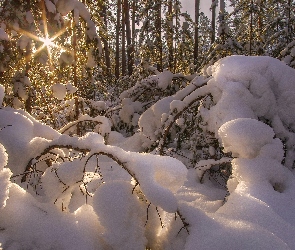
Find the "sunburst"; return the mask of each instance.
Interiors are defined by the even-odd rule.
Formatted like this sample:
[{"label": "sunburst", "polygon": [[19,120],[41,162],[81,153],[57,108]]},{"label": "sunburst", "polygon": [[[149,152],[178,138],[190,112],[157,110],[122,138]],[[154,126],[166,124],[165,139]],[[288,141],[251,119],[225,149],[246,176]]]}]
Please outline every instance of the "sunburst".
[{"label": "sunburst", "polygon": [[30,38],[38,42],[42,42],[42,45],[38,47],[35,51],[27,55],[26,58],[28,61],[33,57],[37,56],[42,50],[46,48],[49,58],[49,63],[51,67],[52,65],[52,56],[51,49],[54,48],[54,47],[64,51],[68,50],[62,46],[58,45],[54,42],[58,37],[64,34],[67,30],[67,29],[71,27],[71,21],[69,21],[65,24],[63,28],[50,37],[49,35],[47,21],[46,13],[46,9],[44,0],[42,0],[42,16],[43,26],[44,32],[43,30],[43,35],[39,36],[37,36],[34,34],[23,29],[19,28],[18,32],[29,37]]},{"label": "sunburst", "polygon": [[42,38],[40,36],[39,40],[40,38],[40,41],[42,41],[44,46],[47,47],[54,47],[55,45],[55,44],[52,39],[48,37]]}]

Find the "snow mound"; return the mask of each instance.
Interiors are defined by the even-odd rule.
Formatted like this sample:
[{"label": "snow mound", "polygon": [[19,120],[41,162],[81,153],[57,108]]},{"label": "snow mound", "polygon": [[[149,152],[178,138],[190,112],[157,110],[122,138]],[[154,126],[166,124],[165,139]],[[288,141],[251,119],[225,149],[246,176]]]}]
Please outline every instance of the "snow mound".
[{"label": "snow mound", "polygon": [[139,200],[135,195],[132,195],[132,191],[133,187],[130,183],[121,181],[114,181],[101,186],[95,193],[93,199],[93,204],[94,210],[98,216],[104,229],[104,238],[107,244],[113,249],[144,249],[147,242],[144,233],[145,233],[144,224],[144,210],[142,210],[142,205]]},{"label": "snow mound", "polygon": [[219,137],[221,138],[225,153],[226,152],[232,152],[233,157],[250,158],[255,158],[258,154],[261,148],[265,145],[271,143],[275,134],[272,128],[265,124],[259,121],[253,119],[247,118],[238,118],[225,123],[219,128],[218,133]]}]

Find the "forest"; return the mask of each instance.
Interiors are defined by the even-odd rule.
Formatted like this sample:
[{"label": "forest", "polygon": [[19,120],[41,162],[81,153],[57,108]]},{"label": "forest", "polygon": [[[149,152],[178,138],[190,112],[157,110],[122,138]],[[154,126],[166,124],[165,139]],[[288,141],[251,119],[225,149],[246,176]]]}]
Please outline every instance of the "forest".
[{"label": "forest", "polygon": [[[295,249],[295,171],[295,0],[194,0],[194,17],[182,8],[182,0],[96,0],[0,0],[0,250],[46,249],[161,250]],[[201,1],[210,1],[210,17],[199,10]]]}]

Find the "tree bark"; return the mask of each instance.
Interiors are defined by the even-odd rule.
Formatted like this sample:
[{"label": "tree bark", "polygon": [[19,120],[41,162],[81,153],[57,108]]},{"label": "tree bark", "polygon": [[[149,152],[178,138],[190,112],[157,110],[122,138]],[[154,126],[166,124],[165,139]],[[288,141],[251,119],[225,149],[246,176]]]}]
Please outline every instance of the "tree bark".
[{"label": "tree bark", "polygon": [[163,62],[162,57],[162,38],[161,31],[162,33],[161,16],[161,0],[158,0],[156,4],[155,3],[156,18],[155,22],[156,34],[156,38],[157,56],[157,69],[158,71],[162,71]]},{"label": "tree bark", "polygon": [[251,57],[252,54],[252,50],[253,34],[253,10],[254,4],[253,0],[251,0],[250,13],[250,28],[249,41],[250,39],[249,44],[249,53]]},{"label": "tree bark", "polygon": [[212,45],[215,41],[215,31],[216,27],[215,29],[216,25],[216,6],[215,2],[214,4],[215,0],[212,0],[212,4],[211,8],[212,14],[212,20],[211,27],[212,31],[211,36],[211,43]]},{"label": "tree bark", "polygon": [[126,46],[125,48],[126,42],[126,31],[125,27],[126,19],[126,15],[124,7],[124,1],[126,0],[123,0],[122,5],[122,37],[121,47],[122,59],[122,76],[126,75]]},{"label": "tree bark", "polygon": [[128,0],[124,0],[124,6],[125,20],[126,30],[127,48],[127,59],[128,75],[132,75],[133,67],[133,49],[131,40],[131,36],[130,17],[129,12],[130,10]]},{"label": "tree bark", "polygon": [[[105,61],[107,69],[107,75],[109,75],[112,73],[110,72],[111,68],[110,55],[109,46],[107,38],[103,37],[102,40],[104,45],[105,57]],[[101,6],[102,14],[104,19],[104,23],[106,31],[108,30],[107,18],[107,14],[106,7],[105,3],[102,3]]]},{"label": "tree bark", "polygon": [[200,0],[195,0],[195,33],[194,50],[194,64],[197,65],[198,63],[199,46],[198,48],[199,41],[199,16],[200,4]]},{"label": "tree bark", "polygon": [[118,0],[117,5],[117,16],[116,33],[116,48],[115,65],[115,74],[116,78],[119,78],[120,74],[120,37],[121,19],[121,0]]},{"label": "tree bark", "polygon": [[167,19],[168,23],[167,34],[167,42],[169,54],[168,57],[169,62],[168,63],[170,72],[171,71],[173,71],[174,52],[173,45],[173,11],[172,0],[169,0],[168,7],[168,15]]},{"label": "tree bark", "polygon": [[291,19],[291,6],[292,8],[291,4],[291,0],[288,0],[288,29],[287,33],[288,31],[287,38],[287,43],[290,43],[291,41],[290,37],[292,34],[292,26],[290,25]]}]

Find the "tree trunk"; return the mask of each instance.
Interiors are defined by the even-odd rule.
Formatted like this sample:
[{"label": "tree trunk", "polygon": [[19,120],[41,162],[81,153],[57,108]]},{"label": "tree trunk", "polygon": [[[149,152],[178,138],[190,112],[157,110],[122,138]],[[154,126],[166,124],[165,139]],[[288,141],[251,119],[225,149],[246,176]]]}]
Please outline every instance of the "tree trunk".
[{"label": "tree trunk", "polygon": [[[175,42],[174,47],[174,66],[173,64],[174,69],[173,72],[176,72],[177,68],[177,45]],[[178,10],[175,14],[176,25],[175,26],[175,34],[178,34],[179,32],[179,14]]]},{"label": "tree trunk", "polygon": [[121,19],[121,0],[118,0],[117,5],[117,16],[116,33],[116,48],[115,65],[115,74],[116,78],[119,78],[120,74],[120,37]]},{"label": "tree trunk", "polygon": [[136,20],[135,16],[137,9],[137,3],[136,5],[137,0],[133,0],[132,7],[132,54],[133,52],[132,56],[132,60],[133,60],[132,64],[134,65],[135,61],[134,62],[135,55],[136,37],[136,33],[135,24]]},{"label": "tree trunk", "polygon": [[[32,50],[31,47],[31,43],[28,43],[27,47],[26,48],[26,63],[25,76],[29,77],[27,76],[30,74],[28,74],[31,67],[30,64]],[[27,89],[28,93],[28,97],[25,102],[25,109],[30,115],[32,111],[32,95],[31,86],[28,86]],[[1,106],[1,102],[0,104]]]},{"label": "tree trunk", "polygon": [[163,60],[162,59],[162,38],[161,31],[162,33],[161,16],[161,0],[158,0],[155,6],[156,16],[155,24],[156,34],[156,38],[157,56],[157,69],[158,71],[162,71]]},{"label": "tree trunk", "polygon": [[172,0],[169,0],[168,7],[168,13],[167,20],[168,24],[167,33],[167,44],[169,53],[168,58],[169,62],[168,63],[170,72],[171,71],[173,71],[174,52],[173,49],[173,11]]},{"label": "tree trunk", "polygon": [[287,38],[287,43],[289,44],[291,42],[292,30],[292,26],[290,25],[291,19],[291,6],[292,8],[291,4],[291,0],[288,0],[288,29],[287,33],[288,31]]},{"label": "tree trunk", "polygon": [[249,44],[249,53],[251,57],[252,54],[252,48],[253,32],[253,10],[254,4],[253,0],[251,0],[250,13],[250,28],[249,41],[250,39]]},{"label": "tree trunk", "polygon": [[122,5],[123,6],[122,11],[122,42],[121,46],[122,58],[122,76],[126,75],[126,46],[125,48],[126,42],[126,31],[125,27],[126,19],[126,15],[124,7],[124,1],[126,0],[123,0]]},{"label": "tree trunk", "polygon": [[223,45],[225,42],[225,34],[224,27],[225,29],[225,25],[224,21],[225,22],[224,18],[225,10],[225,0],[220,0],[220,8],[219,19],[220,25],[222,28],[221,34],[220,35],[222,43]]},{"label": "tree trunk", "polygon": [[194,64],[197,65],[198,63],[199,46],[198,48],[199,41],[199,16],[200,4],[200,0],[195,0],[195,32],[194,49]]},{"label": "tree trunk", "polygon": [[216,27],[215,29],[216,21],[216,7],[215,0],[212,0],[212,4],[211,8],[212,14],[212,22],[211,27],[212,31],[211,36],[211,43],[212,45],[215,41],[215,31]]},{"label": "tree trunk", "polygon": [[[102,38],[103,43],[104,45],[105,57],[105,61],[107,69],[107,75],[110,75],[111,73],[110,71],[111,69],[110,54],[108,42],[106,38]],[[101,6],[102,14],[104,19],[104,23],[106,31],[108,30],[107,18],[107,14],[106,7],[105,3],[102,3]]]},{"label": "tree trunk", "polygon": [[132,75],[133,67],[133,49],[131,39],[131,33],[130,20],[129,9],[130,11],[128,0],[124,0],[124,6],[125,20],[126,30],[127,48],[127,57],[128,63],[127,61],[128,69],[128,75]]}]

